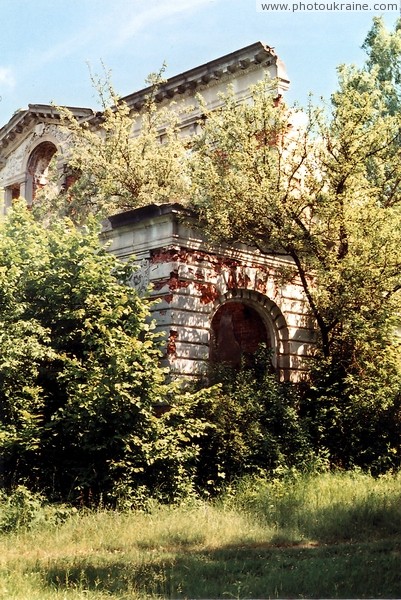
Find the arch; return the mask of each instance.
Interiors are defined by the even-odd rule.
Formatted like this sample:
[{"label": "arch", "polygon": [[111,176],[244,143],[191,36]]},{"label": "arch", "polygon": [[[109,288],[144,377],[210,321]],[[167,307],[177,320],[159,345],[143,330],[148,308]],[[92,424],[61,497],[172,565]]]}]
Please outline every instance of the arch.
[{"label": "arch", "polygon": [[30,205],[34,201],[36,192],[46,184],[48,180],[48,171],[50,163],[53,158],[58,152],[58,148],[53,141],[46,140],[41,142],[33,148],[28,157],[26,168],[26,188],[25,192],[27,203]]},{"label": "arch", "polygon": [[212,362],[227,362],[234,365],[238,364],[242,356],[252,354],[256,351],[258,346],[262,343],[272,350],[272,365],[281,377],[288,370],[288,346],[289,334],[287,324],[281,311],[277,305],[266,296],[258,292],[244,289],[235,289],[224,294],[216,303],[210,319],[210,332],[209,357]]},{"label": "arch", "polygon": [[254,354],[262,343],[270,348],[272,345],[270,337],[263,321],[258,313],[254,308],[243,302],[236,300],[222,304],[215,313],[211,323],[211,334],[210,357],[212,362],[222,362],[234,365],[239,365],[243,357]]}]

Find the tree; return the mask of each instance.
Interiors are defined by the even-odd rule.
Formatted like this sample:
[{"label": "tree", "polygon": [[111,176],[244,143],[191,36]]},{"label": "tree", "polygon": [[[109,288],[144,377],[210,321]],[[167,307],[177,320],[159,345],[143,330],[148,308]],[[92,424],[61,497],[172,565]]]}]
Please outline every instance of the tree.
[{"label": "tree", "polygon": [[330,114],[326,117],[322,109],[310,106],[306,112],[288,108],[271,93],[271,82],[265,81],[253,87],[251,103],[238,104],[233,94],[226,95],[222,109],[208,114],[202,133],[196,141],[192,164],[193,204],[199,213],[201,224],[216,241],[244,242],[266,254],[282,254],[291,258],[294,266],[293,272],[300,278],[320,335],[320,351],[327,359],[338,345],[343,347],[352,341],[354,365],[361,365],[362,347],[376,352],[390,341],[395,323],[393,317],[398,306],[397,293],[400,287],[401,197],[401,169],[399,144],[400,116],[388,112],[378,84],[377,74],[351,67],[340,69],[340,89],[333,97]]},{"label": "tree", "polygon": [[[128,285],[133,266],[120,262],[100,244],[98,225],[91,223],[81,231],[66,220],[59,220],[46,228],[36,222],[23,204],[17,203],[0,225],[0,446],[4,484],[28,483],[30,488],[44,492],[50,497],[86,502],[115,502],[122,493],[131,497],[138,493],[174,499],[191,486],[191,475],[197,451],[196,440],[202,431],[202,422],[185,418],[193,403],[199,401],[199,397],[177,391],[170,397],[165,382],[165,371],[159,367],[160,351],[149,320],[149,305]],[[157,419],[155,405],[169,401],[171,408],[169,415]]]},{"label": "tree", "polygon": [[401,44],[401,19],[397,20],[393,31],[388,31],[382,18],[376,17],[373,20],[373,25],[366,38],[363,47],[367,54],[366,69],[370,72],[374,71],[377,75],[377,82],[386,101],[386,107],[390,113],[394,113],[399,109],[399,105],[401,88],[401,70],[400,66]]},{"label": "tree", "polygon": [[339,68],[339,86],[328,107],[289,108],[274,94],[272,81],[266,80],[252,88],[250,102],[238,104],[233,92],[226,94],[221,110],[206,113],[203,130],[194,143],[192,158],[192,203],[199,216],[199,223],[217,243],[245,243],[266,255],[283,255],[291,259],[293,268],[277,275],[300,278],[319,335],[310,381],[301,410],[312,426],[317,447],[328,447],[335,464],[368,466],[383,464],[386,455],[391,465],[400,464],[400,366],[399,339],[396,335],[400,314],[401,268],[401,178],[400,111],[393,108],[399,105],[399,24],[394,34],[388,34],[384,59],[376,50],[385,35],[381,24],[377,20],[367,39],[368,61],[362,68],[343,66]]},{"label": "tree", "polygon": [[52,170],[52,186],[48,185],[35,197],[34,213],[41,218],[52,216],[68,216],[77,222],[84,222],[88,215],[93,214],[104,217],[113,213],[138,207],[147,204],[179,201],[186,197],[188,187],[186,149],[179,132],[179,115],[171,103],[168,109],[157,104],[156,97],[163,80],[164,66],[159,73],[152,74],[146,79],[150,90],[144,98],[142,108],[135,112],[117,95],[112,85],[109,72],[104,79],[92,75],[92,83],[98,94],[102,110],[85,122],[78,122],[67,108],[58,107],[68,138],[68,156],[63,177],[67,184],[60,187],[60,176],[54,163]]}]

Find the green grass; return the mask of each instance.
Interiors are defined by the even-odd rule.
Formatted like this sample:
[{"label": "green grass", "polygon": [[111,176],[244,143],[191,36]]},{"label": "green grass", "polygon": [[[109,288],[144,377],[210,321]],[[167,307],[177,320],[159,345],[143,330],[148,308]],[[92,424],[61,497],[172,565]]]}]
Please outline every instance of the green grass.
[{"label": "green grass", "polygon": [[5,600],[106,599],[191,598],[401,598],[401,475],[376,480],[363,474],[347,473],[294,478],[286,481],[262,482],[242,482],[238,490],[215,503],[197,503],[184,507],[155,507],[150,514],[100,511],[72,516],[62,525],[40,525],[30,531],[22,530],[0,536],[0,598]]}]

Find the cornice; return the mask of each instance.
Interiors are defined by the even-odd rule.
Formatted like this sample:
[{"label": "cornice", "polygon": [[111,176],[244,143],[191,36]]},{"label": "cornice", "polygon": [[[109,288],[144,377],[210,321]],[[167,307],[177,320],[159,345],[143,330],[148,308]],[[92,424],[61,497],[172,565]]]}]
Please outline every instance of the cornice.
[{"label": "cornice", "polygon": [[[283,90],[288,89],[289,83],[284,64],[278,57],[273,48],[266,45],[261,42],[257,42],[253,44],[172,77],[160,86],[155,96],[156,103],[170,100],[176,96],[181,96],[186,93],[193,93],[198,89],[226,79],[231,79],[235,73],[251,70],[261,66],[267,68],[274,65],[277,70],[277,77]],[[144,105],[146,97],[153,92],[150,86],[122,98],[121,101],[126,103],[133,110],[140,111]]]},{"label": "cornice", "polygon": [[[223,82],[232,80],[236,73],[250,72],[256,69],[274,67],[276,76],[279,81],[279,86],[283,92],[289,87],[289,82],[284,65],[275,52],[273,48],[259,41],[255,43],[172,77],[160,86],[155,95],[156,103],[167,102],[176,96],[191,95],[206,88]],[[27,109],[21,110],[15,113],[7,124],[0,129],[0,162],[9,151],[18,143],[18,139],[34,125],[39,122],[60,122],[60,114],[55,106],[40,104],[29,104]],[[154,89],[150,86],[124,97],[120,100],[126,103],[132,111],[140,111],[143,107],[147,96],[152,93]],[[95,126],[102,113],[96,112],[89,108],[73,107],[67,107],[79,121],[90,121]]]},{"label": "cornice", "polygon": [[172,214],[177,215],[184,215],[188,216],[192,214],[192,212],[179,203],[166,203],[161,205],[153,204],[147,205],[111,215],[108,219],[112,229],[117,229],[124,226],[131,225],[135,223],[139,223],[145,220],[152,219],[163,216]]}]

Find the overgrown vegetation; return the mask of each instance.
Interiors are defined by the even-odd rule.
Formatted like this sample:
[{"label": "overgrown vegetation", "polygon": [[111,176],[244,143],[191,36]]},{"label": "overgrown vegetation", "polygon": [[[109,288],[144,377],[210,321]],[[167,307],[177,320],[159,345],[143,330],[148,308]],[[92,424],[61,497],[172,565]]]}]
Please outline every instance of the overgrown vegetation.
[{"label": "overgrown vegetation", "polygon": [[310,362],[310,378],[302,393],[299,418],[311,436],[313,446],[318,453],[326,452],[331,464],[347,468],[357,465],[377,473],[401,466],[400,407],[401,373],[399,326],[401,278],[401,166],[400,157],[401,103],[399,66],[401,42],[400,20],[392,32],[387,32],[381,19],[376,19],[364,45],[368,59],[362,67],[340,66],[338,87],[328,106],[310,106],[305,110],[288,106],[276,96],[270,80],[262,81],[252,89],[250,102],[238,103],[232,90],[222,97],[222,109],[209,111],[204,104],[205,123],[199,136],[195,139],[192,157],[192,205],[198,212],[200,225],[216,243],[245,243],[267,256],[286,256],[292,259],[293,268],[278,274],[290,281],[295,277],[301,282],[318,335],[315,355]]},{"label": "overgrown vegetation", "polygon": [[[160,350],[150,323],[148,301],[141,299],[129,283],[133,265],[120,263],[101,245],[96,224],[79,231],[67,220],[56,221],[47,227],[37,223],[21,202],[15,206],[0,226],[0,383],[0,445],[2,482],[8,489],[22,483],[54,500],[61,499],[85,504],[117,502],[121,496],[135,498],[154,494],[173,500],[192,487],[191,466],[197,453],[196,440],[202,431],[202,423],[188,417],[191,404],[198,402],[203,392],[192,395],[165,386],[165,372],[158,366]],[[160,418],[155,415],[155,406],[168,401],[172,411]]]},{"label": "overgrown vegetation", "polygon": [[62,178],[67,178],[69,185],[60,187],[60,175],[55,164],[51,170],[51,185],[37,195],[33,209],[38,218],[67,216],[77,223],[83,223],[91,215],[106,217],[113,213],[153,203],[182,202],[188,197],[187,149],[179,133],[179,110],[172,105],[161,108],[156,102],[155,98],[163,82],[164,66],[159,72],[149,75],[147,82],[149,86],[140,112],[133,113],[125,102],[118,96],[111,82],[110,73],[105,72],[104,77],[92,75],[92,84],[98,96],[102,110],[91,123],[79,123],[68,109],[57,107],[69,137],[70,152],[67,169]]},{"label": "overgrown vegetation", "polygon": [[384,385],[390,385],[398,377],[399,357],[394,331],[399,321],[401,222],[400,111],[389,110],[386,93],[391,89],[393,99],[399,92],[397,72],[391,69],[380,69],[381,54],[368,50],[381,44],[400,58],[399,41],[401,34],[399,29],[391,36],[385,37],[377,19],[366,43],[369,59],[362,68],[342,66],[339,70],[338,89],[327,106],[289,107],[277,97],[269,79],[260,82],[250,90],[250,102],[238,103],[233,90],[221,97],[222,108],[210,111],[204,104],[205,123],[199,136],[195,139],[192,157],[192,205],[198,211],[200,224],[214,241],[246,243],[266,256],[285,256],[292,259],[293,270],[285,272],[287,279],[299,278],[319,335],[318,344],[319,357],[343,368],[336,375],[358,378],[363,386],[365,382],[380,379]]},{"label": "overgrown vegetation", "polygon": [[254,356],[253,365],[243,365],[242,369],[217,368],[213,377],[220,383],[211,392],[207,401],[194,406],[198,418],[201,414],[208,424],[199,440],[200,451],[197,458],[197,488],[200,492],[214,495],[223,490],[234,481],[248,475],[272,476],[276,473],[293,469],[306,473],[334,468],[347,469],[360,468],[377,476],[387,472],[397,471],[401,463],[401,395],[397,387],[393,390],[377,388],[377,398],[372,390],[364,391],[350,384],[345,385],[342,379],[323,362],[309,383],[280,383],[270,371],[269,353],[262,349]]},{"label": "overgrown vegetation", "polygon": [[[108,85],[101,92],[105,110],[97,119],[101,135],[65,115],[74,143],[69,166],[77,180],[69,189],[43,188],[31,213],[18,201],[0,224],[0,471],[4,492],[0,498],[0,528],[6,561],[0,581],[5,598],[101,597],[291,596],[397,596],[400,592],[397,565],[400,551],[399,476],[393,475],[401,465],[401,367],[397,335],[401,281],[401,174],[399,76],[392,54],[400,55],[400,27],[388,37],[377,20],[366,41],[368,61],[362,69],[344,67],[328,114],[311,106],[303,123],[271,94],[271,82],[261,82],[252,92],[253,102],[239,104],[231,93],[224,97],[222,109],[208,114],[201,135],[188,146],[177,134],[175,117],[156,110],[151,93],[141,119],[141,133],[133,138],[131,114]],[[160,365],[160,344],[152,329],[148,304],[130,285],[133,265],[119,262],[100,243],[95,216],[148,203],[188,198],[209,236],[221,243],[244,242],[267,254],[291,256],[294,268],[278,276],[300,279],[320,336],[307,381],[298,384],[280,383],[270,371],[269,357],[261,352],[239,370],[221,369],[203,390],[188,391],[168,382]],[[17,550],[32,542],[32,529],[40,549],[21,564]],[[75,512],[71,507],[112,508],[127,512]],[[43,548],[58,548],[59,556],[43,557]],[[161,123],[165,129],[164,146],[158,140]],[[387,49],[381,64],[378,46]],[[357,468],[368,474],[339,472]]]},{"label": "overgrown vegetation", "polygon": [[400,468],[401,462],[401,390],[399,380],[399,373],[394,373],[392,381],[388,372],[382,373],[381,366],[375,362],[371,364],[372,371],[370,375],[355,377],[346,372],[342,366],[331,361],[322,361],[311,371],[311,379],[303,389],[301,414],[311,437],[314,448],[326,453],[330,465],[335,468],[350,469],[358,467],[377,475]]},{"label": "overgrown vegetation", "polygon": [[[293,473],[283,478],[243,481],[238,489],[232,489],[217,502],[198,502],[175,508],[155,504],[145,512],[87,511],[76,513],[58,525],[37,517],[29,530],[21,527],[15,532],[0,536],[0,598],[18,600],[94,599],[199,598],[329,598],[399,598],[401,593],[399,571],[401,546],[400,477],[389,475],[376,479],[358,472],[301,476]],[[0,502],[0,517],[5,506]]]},{"label": "overgrown vegetation", "polygon": [[239,370],[228,367],[215,367],[212,377],[218,384],[210,396],[209,402],[197,406],[207,423],[204,434],[199,440],[200,450],[197,460],[197,488],[203,493],[215,494],[223,490],[234,481],[248,475],[271,475],[278,470],[286,470],[293,467],[306,470],[315,468],[319,462],[318,454],[314,450],[308,428],[308,422],[300,415],[301,395],[299,387],[286,383],[279,383],[271,371],[270,352],[262,347],[253,358],[253,364],[243,364]]},{"label": "overgrown vegetation", "polygon": [[[53,501],[68,501],[76,505],[142,507],[151,499],[171,503],[192,497],[215,497],[229,485],[247,475],[271,476],[279,471],[293,468],[305,472],[330,466],[348,468],[358,466],[378,474],[400,466],[400,397],[395,385],[394,395],[377,387],[380,403],[371,394],[354,396],[327,369],[314,386],[279,383],[271,371],[269,353],[263,350],[239,370],[220,368],[214,374],[215,385],[197,392],[186,392],[166,381],[164,372],[158,365],[160,350],[149,321],[148,304],[128,285],[133,266],[120,263],[100,245],[96,225],[78,231],[69,221],[56,221],[44,227],[22,205],[16,204],[0,227],[0,272],[3,295],[0,307],[0,392],[2,398],[0,436],[2,484],[8,491],[21,484]],[[162,405],[170,407],[157,417],[156,407]]]}]

